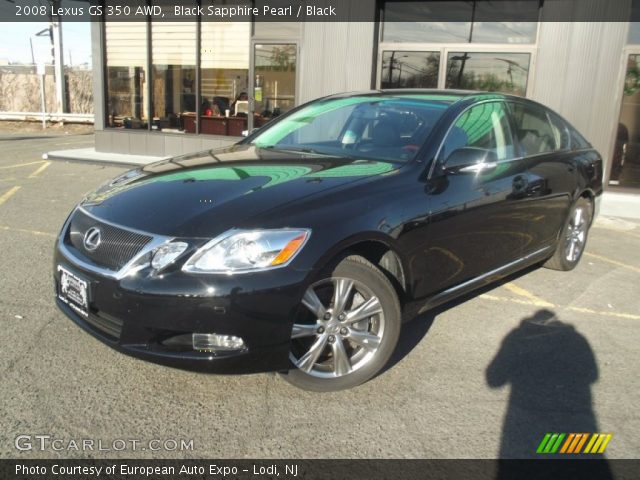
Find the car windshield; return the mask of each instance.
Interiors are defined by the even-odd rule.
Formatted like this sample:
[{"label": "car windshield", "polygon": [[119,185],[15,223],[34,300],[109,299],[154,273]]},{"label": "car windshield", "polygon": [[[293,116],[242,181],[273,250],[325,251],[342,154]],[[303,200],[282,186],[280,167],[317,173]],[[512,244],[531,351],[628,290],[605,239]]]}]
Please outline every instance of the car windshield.
[{"label": "car windshield", "polygon": [[312,103],[258,132],[251,142],[258,147],[301,151],[320,154],[346,156],[358,158],[404,162],[413,159],[429,135],[433,127],[442,114],[458,97],[453,96],[412,94],[408,95],[367,95],[342,98],[333,98]]}]

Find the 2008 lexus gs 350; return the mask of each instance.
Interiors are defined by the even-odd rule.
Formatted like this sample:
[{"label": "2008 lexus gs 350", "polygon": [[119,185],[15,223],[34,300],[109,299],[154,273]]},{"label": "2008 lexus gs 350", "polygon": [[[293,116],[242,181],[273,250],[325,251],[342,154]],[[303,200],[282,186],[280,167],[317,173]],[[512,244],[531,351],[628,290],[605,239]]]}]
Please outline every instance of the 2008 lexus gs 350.
[{"label": "2008 lexus gs 350", "polygon": [[167,365],[220,373],[278,371],[292,384],[305,389],[325,391],[352,387],[367,381],[386,365],[398,341],[402,320],[528,266],[539,263],[558,270],[571,270],[579,262],[602,190],[602,158],[575,129],[551,110],[525,99],[497,94],[448,91],[398,90],[329,96],[295,108],[233,146],[169,159],[129,171],[88,195],[67,218],[56,245],[54,268],[57,304],[73,321],[105,343],[125,353]]}]

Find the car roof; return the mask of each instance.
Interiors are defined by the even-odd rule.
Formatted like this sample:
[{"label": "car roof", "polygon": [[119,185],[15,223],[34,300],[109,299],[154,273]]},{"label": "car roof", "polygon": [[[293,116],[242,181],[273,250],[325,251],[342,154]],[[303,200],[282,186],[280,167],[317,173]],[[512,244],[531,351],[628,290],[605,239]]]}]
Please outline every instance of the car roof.
[{"label": "car roof", "polygon": [[531,101],[523,97],[496,92],[465,90],[445,89],[406,88],[408,89],[384,89],[364,91],[355,91],[331,95],[324,98],[343,98],[357,96],[374,96],[406,97],[414,99],[422,97],[424,100],[435,101],[440,101],[445,103],[452,104],[462,101],[466,103],[471,103],[475,101],[494,99],[507,99]]}]

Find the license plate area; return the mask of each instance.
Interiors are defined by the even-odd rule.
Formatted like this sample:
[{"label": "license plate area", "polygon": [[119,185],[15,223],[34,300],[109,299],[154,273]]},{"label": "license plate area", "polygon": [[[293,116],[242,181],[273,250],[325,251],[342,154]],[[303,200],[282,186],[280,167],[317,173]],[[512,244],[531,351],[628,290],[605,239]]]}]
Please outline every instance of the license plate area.
[{"label": "license plate area", "polygon": [[84,317],[88,317],[89,307],[89,294],[90,296],[89,282],[85,279],[62,266],[58,265],[57,270],[59,277],[59,287],[58,298]]}]

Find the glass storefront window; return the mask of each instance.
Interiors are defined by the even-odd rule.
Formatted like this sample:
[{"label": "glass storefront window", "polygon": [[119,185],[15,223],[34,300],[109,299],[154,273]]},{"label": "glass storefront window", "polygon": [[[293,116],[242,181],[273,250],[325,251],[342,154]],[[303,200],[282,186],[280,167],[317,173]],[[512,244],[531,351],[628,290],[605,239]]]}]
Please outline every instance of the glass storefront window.
[{"label": "glass storefront window", "polygon": [[148,77],[147,66],[147,24],[143,22],[105,22],[107,95],[106,102],[107,121],[108,127],[134,129],[148,129],[147,85]]},{"label": "glass storefront window", "polygon": [[255,127],[260,127],[270,120],[295,107],[296,79],[297,51],[297,44],[256,44],[254,51],[254,69],[255,73],[253,98],[255,103],[255,114],[254,119]]},{"label": "glass storefront window", "polygon": [[180,132],[185,130],[184,117],[196,113],[196,22],[156,22],[151,25],[152,53],[152,129],[156,130]]},{"label": "glass storefront window", "polygon": [[489,21],[495,17],[495,3],[478,1],[387,1],[383,5],[383,42],[433,43],[486,43],[531,44],[536,43],[537,25],[539,13],[539,2],[528,0],[505,1],[500,2],[501,13],[507,18],[525,19],[530,21],[504,22]]},{"label": "glass storefront window", "polygon": [[530,53],[484,53],[452,52],[448,54],[446,70],[446,88],[456,89],[490,91],[515,94],[516,95],[525,96],[530,62]]},{"label": "glass storefront window", "polygon": [[384,51],[382,55],[381,88],[385,89],[392,88],[436,88],[438,84],[438,77],[440,58],[440,52],[392,51]]},{"label": "glass storefront window", "polygon": [[633,188],[640,188],[640,54],[630,54],[627,59],[627,67],[624,85],[622,102],[613,156],[609,174],[609,185]]},{"label": "glass storefront window", "polygon": [[630,22],[629,28],[628,39],[627,43],[633,45],[640,45],[640,22]]},{"label": "glass storefront window", "polygon": [[[250,48],[250,22],[201,22],[201,103],[200,132],[206,134],[241,136],[243,131],[248,129],[248,114],[249,110],[248,93],[249,60]],[[195,115],[185,118],[185,128],[187,132],[195,133]]]}]

